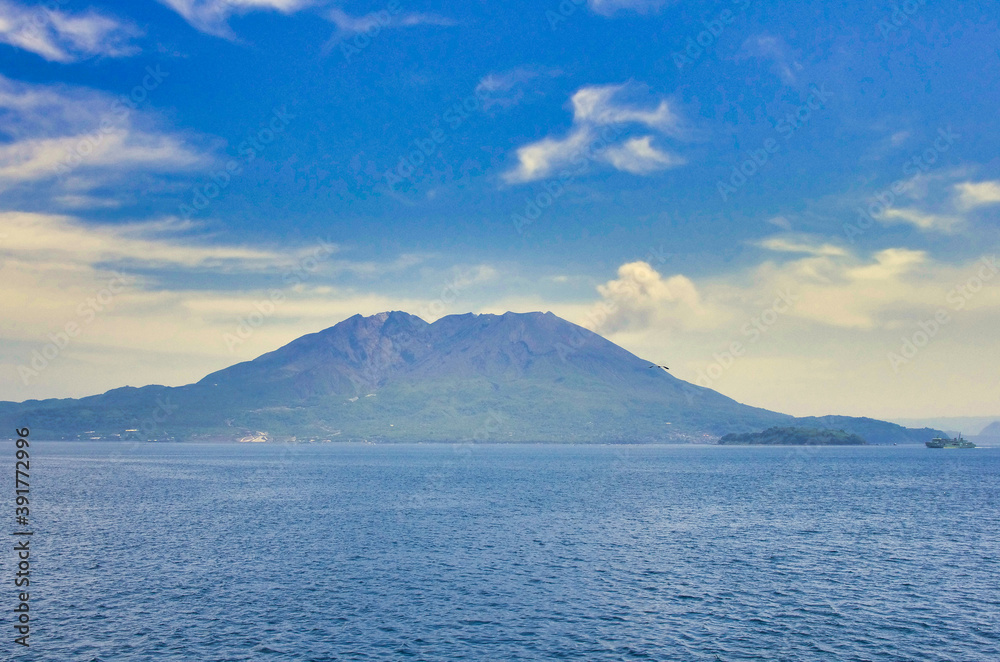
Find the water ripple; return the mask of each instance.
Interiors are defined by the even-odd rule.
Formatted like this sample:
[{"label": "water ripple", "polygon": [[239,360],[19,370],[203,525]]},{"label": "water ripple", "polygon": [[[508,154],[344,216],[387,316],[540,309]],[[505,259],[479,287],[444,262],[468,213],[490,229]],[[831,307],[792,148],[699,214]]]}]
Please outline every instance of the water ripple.
[{"label": "water ripple", "polygon": [[1000,454],[988,449],[948,454],[915,448],[774,449],[725,447],[399,446],[142,445],[111,461],[114,445],[40,443],[32,493],[38,560],[32,579],[33,647],[21,660],[145,661],[516,660],[750,660],[947,661],[996,659],[999,643],[996,539],[1000,538]]}]

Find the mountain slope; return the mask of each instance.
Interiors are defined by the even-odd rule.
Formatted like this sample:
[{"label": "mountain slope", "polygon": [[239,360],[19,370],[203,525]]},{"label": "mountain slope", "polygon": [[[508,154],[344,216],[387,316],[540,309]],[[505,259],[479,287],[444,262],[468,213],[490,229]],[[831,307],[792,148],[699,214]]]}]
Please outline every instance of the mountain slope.
[{"label": "mountain slope", "polygon": [[[447,316],[431,324],[405,312],[389,312],[367,317],[358,315],[249,361],[209,374],[197,383],[175,388],[159,386],[127,387],[83,399],[0,403],[0,422],[8,427],[28,425],[38,437],[126,439],[238,439],[266,432],[267,438],[483,441],[648,442],[713,441],[723,434],[796,423],[791,416],[743,405],[716,392],[683,382],[596,334],[547,313]],[[814,418],[813,427],[834,427],[860,433],[871,442],[897,441],[918,434],[886,422],[843,417]]]},{"label": "mountain slope", "polygon": [[1000,439],[1000,421],[994,421],[981,430],[978,436],[986,438],[996,438]]}]

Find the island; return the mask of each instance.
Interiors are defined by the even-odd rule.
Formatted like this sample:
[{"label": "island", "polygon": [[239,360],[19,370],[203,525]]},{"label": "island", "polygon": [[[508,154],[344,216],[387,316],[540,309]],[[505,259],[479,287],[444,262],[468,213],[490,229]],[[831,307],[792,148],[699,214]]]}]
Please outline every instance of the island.
[{"label": "island", "polygon": [[802,427],[771,427],[761,432],[743,433],[730,433],[721,437],[718,443],[723,445],[866,445],[867,441],[858,435],[841,430],[808,428]]},{"label": "island", "polygon": [[126,386],[78,399],[29,400],[19,403],[0,401],[0,441],[19,428],[29,427],[37,439],[138,442],[403,443],[714,443],[723,435],[780,426],[844,431],[860,435],[873,444],[916,443],[948,435],[942,430],[908,428],[875,419],[835,415],[798,417],[741,404],[718,392],[690,384],[595,333],[548,312],[446,315],[430,322],[402,311],[385,311],[368,317],[358,314],[249,360],[209,373],[199,381],[181,386]]}]

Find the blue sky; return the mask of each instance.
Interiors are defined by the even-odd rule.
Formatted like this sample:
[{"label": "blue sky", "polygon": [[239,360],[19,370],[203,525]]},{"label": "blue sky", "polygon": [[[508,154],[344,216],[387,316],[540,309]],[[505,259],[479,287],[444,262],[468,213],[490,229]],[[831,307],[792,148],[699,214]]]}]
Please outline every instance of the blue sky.
[{"label": "blue sky", "polygon": [[[6,316],[0,323],[2,399],[80,396],[127,383],[182,384],[357,313],[402,308],[430,319],[447,313],[551,310],[675,371],[745,402],[791,413],[893,416],[996,414],[998,399],[1000,281],[990,267],[999,239],[997,7],[991,3],[840,3],[835,8],[750,0],[686,3],[627,0],[479,3],[270,0],[182,0],[106,2],[0,0],[0,253]],[[117,273],[129,285],[107,290]]]}]

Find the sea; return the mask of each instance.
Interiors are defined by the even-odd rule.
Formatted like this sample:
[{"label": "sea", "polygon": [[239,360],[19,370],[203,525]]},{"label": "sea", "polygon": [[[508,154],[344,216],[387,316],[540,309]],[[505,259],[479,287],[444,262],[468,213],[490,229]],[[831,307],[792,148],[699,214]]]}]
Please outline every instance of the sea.
[{"label": "sea", "polygon": [[[15,645],[15,555],[11,541],[0,552],[0,659],[68,662],[430,660],[976,661],[1000,660],[1000,448],[935,450],[912,446],[826,447],[741,447],[692,445],[206,444],[33,442],[30,448],[30,647]],[[14,443],[0,443],[0,521],[6,534],[14,531]]]}]

